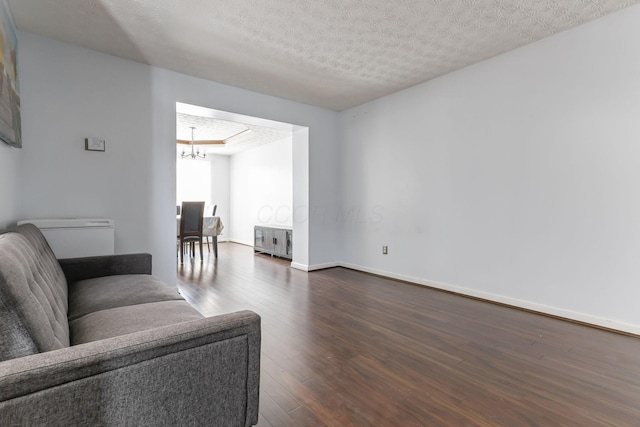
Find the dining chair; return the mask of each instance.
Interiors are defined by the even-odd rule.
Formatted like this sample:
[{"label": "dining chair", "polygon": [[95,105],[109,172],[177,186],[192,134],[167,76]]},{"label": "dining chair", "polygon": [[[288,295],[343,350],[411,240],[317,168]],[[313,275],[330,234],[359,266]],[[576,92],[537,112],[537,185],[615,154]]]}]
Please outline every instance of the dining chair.
[{"label": "dining chair", "polygon": [[[211,237],[213,242],[215,258],[218,258],[217,238],[217,234],[215,232],[215,220],[208,224],[208,226],[204,227],[203,234],[206,240],[208,251],[211,252],[209,237]],[[214,205],[212,212],[212,216],[215,217],[216,212],[217,208],[217,205]]]},{"label": "dining chair", "polygon": [[180,221],[180,226],[178,238],[180,243],[179,249],[180,251],[180,262],[183,263],[184,249],[184,243],[187,242],[192,244],[190,253],[195,257],[195,249],[194,245],[197,241],[199,243],[201,263],[203,260],[203,224],[204,202],[182,202]]}]

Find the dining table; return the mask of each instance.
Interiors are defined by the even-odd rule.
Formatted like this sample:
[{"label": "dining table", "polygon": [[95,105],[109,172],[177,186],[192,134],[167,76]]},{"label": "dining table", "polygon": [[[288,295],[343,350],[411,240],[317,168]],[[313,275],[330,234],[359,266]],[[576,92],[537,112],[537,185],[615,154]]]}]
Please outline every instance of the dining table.
[{"label": "dining table", "polygon": [[[217,238],[222,232],[224,226],[219,216],[203,216],[203,237],[205,237],[207,241],[207,245],[210,252],[209,243],[209,237],[211,237],[214,250],[214,254],[215,258],[218,258],[218,253]],[[177,225],[177,235],[180,236],[180,215],[176,215]]]}]

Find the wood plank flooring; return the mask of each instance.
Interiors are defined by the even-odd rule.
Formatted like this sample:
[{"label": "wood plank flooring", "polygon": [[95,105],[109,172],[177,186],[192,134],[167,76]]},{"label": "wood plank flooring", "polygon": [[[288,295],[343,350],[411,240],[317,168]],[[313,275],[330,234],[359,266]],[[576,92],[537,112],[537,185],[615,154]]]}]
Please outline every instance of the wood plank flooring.
[{"label": "wood plank flooring", "polygon": [[262,316],[260,427],[307,426],[640,426],[640,339],[472,299],[341,268],[307,273],[292,269],[286,261],[264,255],[254,255],[251,247],[221,242],[217,261],[211,253],[202,264],[189,258],[178,270],[179,288],[186,299],[207,316],[248,308]]}]

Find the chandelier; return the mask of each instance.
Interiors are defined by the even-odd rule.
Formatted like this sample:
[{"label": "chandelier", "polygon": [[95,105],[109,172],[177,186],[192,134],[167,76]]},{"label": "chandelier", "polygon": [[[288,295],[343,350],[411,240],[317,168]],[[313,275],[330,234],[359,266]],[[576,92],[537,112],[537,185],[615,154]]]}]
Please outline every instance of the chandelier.
[{"label": "chandelier", "polygon": [[190,158],[195,160],[196,159],[203,159],[206,157],[206,153],[204,154],[200,154],[199,147],[196,151],[194,148],[194,133],[195,127],[190,127],[191,131],[191,144],[190,142],[191,149],[191,153],[189,153],[185,152],[184,147],[181,154],[181,158]]}]

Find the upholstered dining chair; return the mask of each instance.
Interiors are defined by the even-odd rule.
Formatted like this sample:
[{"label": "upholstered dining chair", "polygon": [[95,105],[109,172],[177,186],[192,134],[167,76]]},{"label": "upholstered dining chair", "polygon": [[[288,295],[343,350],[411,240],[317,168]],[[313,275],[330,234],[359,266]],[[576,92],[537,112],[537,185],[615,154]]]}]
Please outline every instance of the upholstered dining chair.
[{"label": "upholstered dining chair", "polygon": [[180,221],[180,226],[178,238],[180,243],[179,249],[180,251],[180,262],[183,263],[184,251],[184,242],[192,243],[190,254],[195,258],[195,248],[193,244],[198,241],[199,245],[201,262],[203,261],[203,215],[205,202],[182,202]]},{"label": "upholstered dining chair", "polygon": [[[218,258],[217,241],[217,236],[215,228],[215,221],[205,225],[203,231],[203,235],[206,241],[208,250],[210,253],[211,251],[209,238],[211,237],[213,241],[214,251],[215,258]],[[217,208],[217,205],[213,205],[212,216],[215,217]]]}]

